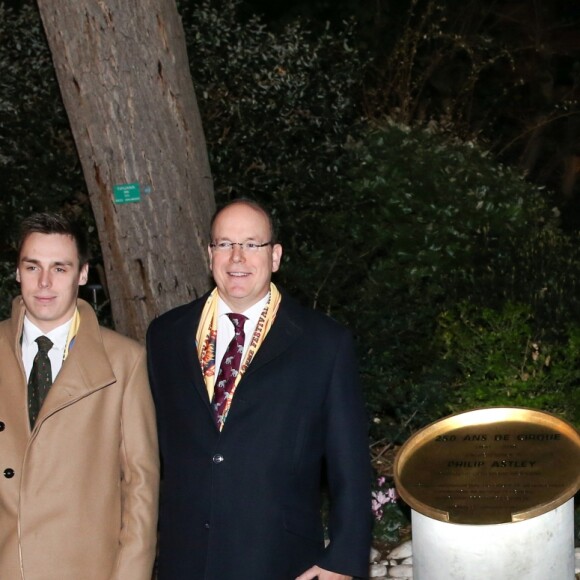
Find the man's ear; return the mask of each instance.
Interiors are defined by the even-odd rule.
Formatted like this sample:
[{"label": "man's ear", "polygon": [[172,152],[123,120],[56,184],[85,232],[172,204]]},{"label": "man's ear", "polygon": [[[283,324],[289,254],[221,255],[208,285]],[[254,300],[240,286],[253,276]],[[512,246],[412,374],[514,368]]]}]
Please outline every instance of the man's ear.
[{"label": "man's ear", "polygon": [[274,244],[272,248],[272,272],[278,271],[280,264],[283,252],[282,246],[279,244]]},{"label": "man's ear", "polygon": [[89,264],[85,263],[81,268],[79,275],[79,285],[84,285],[87,283],[88,279]]}]

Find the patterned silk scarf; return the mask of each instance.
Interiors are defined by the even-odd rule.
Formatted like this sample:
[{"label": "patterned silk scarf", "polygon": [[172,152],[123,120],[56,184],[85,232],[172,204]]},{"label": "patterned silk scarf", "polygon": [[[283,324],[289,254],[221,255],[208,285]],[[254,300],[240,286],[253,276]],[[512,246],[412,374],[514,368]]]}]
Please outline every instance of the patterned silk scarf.
[{"label": "patterned silk scarf", "polygon": [[[205,303],[197,330],[196,337],[197,352],[210,402],[212,400],[215,380],[215,357],[217,328],[218,292],[216,287],[212,292]],[[245,356],[243,360],[232,391],[232,397],[228,401],[224,414],[224,422],[229,410],[233,396],[241,378],[250,364],[271,327],[276,315],[282,297],[275,285],[270,283],[270,297],[260,316]]]}]

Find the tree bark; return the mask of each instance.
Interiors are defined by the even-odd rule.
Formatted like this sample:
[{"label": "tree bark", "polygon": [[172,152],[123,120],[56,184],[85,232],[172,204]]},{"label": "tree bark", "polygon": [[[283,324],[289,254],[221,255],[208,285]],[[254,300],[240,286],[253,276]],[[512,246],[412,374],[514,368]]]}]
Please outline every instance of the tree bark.
[{"label": "tree bark", "polygon": [[[206,291],[209,285],[206,251],[209,219],[214,210],[213,189],[204,136],[189,68],[183,29],[174,0],[78,0],[67,2],[56,0],[37,0],[52,55],[63,99],[77,147],[98,228],[115,326],[118,331],[143,341],[149,320],[174,306],[189,301]],[[115,190],[130,183],[129,190],[140,193],[140,201],[127,203],[115,202]]]}]

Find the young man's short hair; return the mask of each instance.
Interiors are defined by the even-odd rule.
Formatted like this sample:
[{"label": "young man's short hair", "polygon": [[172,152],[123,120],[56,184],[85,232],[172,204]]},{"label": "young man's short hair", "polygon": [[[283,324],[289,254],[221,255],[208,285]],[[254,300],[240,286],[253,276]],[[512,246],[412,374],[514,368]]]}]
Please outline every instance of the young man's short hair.
[{"label": "young man's short hair", "polygon": [[88,243],[85,231],[78,222],[74,222],[62,215],[57,213],[42,212],[33,214],[22,221],[20,229],[20,236],[18,246],[18,260],[20,260],[21,253],[24,243],[29,236],[34,233],[47,234],[56,234],[67,235],[73,238],[76,244],[79,260],[79,267],[84,266],[89,260],[89,254]]}]

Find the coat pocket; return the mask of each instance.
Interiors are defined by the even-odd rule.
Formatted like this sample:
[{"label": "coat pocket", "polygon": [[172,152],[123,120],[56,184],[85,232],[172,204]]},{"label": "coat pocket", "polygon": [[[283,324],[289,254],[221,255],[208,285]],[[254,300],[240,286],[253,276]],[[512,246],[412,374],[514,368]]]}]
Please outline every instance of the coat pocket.
[{"label": "coat pocket", "polygon": [[324,538],[323,529],[320,512],[312,510],[304,510],[293,508],[286,508],[284,514],[284,526],[287,531],[296,535],[316,541],[322,542]]}]

